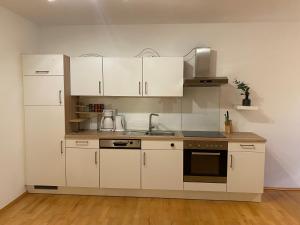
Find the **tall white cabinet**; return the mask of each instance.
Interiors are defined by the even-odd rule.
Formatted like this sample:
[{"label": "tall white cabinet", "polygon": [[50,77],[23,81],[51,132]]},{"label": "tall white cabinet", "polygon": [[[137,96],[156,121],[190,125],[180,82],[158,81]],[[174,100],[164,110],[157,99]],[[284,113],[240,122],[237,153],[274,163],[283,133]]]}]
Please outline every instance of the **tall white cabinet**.
[{"label": "tall white cabinet", "polygon": [[65,186],[65,151],[64,147],[65,123],[65,97],[66,95],[64,79],[68,76],[69,58],[62,55],[23,55],[23,62],[24,96],[25,126],[26,172],[26,185],[56,186]]},{"label": "tall white cabinet", "polygon": [[65,161],[64,138],[65,130],[64,123],[64,108],[61,106],[25,106],[25,121],[26,165],[26,185],[38,185],[61,186],[65,185],[65,176],[64,172],[65,168]]},{"label": "tall white cabinet", "polygon": [[50,76],[46,75],[34,76],[27,75],[23,77],[24,95],[24,105],[28,106],[32,105],[33,106],[64,106],[64,76]]}]

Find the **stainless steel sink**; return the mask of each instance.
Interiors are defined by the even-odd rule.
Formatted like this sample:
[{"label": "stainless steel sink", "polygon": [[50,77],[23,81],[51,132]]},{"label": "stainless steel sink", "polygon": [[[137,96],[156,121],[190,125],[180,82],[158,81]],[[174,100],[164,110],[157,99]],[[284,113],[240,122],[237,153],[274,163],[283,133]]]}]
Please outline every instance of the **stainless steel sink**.
[{"label": "stainless steel sink", "polygon": [[153,131],[149,132],[149,131],[145,133],[146,135],[153,136],[175,136],[175,132],[171,131]]},{"label": "stainless steel sink", "polygon": [[147,131],[137,130],[133,130],[129,131],[125,131],[125,134],[131,136],[141,136],[146,135]]},{"label": "stainless steel sink", "polygon": [[150,136],[175,136],[176,133],[172,131],[165,131],[157,130],[149,132],[150,131],[138,130],[129,130],[124,132],[125,135],[134,136],[141,136],[145,135]]}]

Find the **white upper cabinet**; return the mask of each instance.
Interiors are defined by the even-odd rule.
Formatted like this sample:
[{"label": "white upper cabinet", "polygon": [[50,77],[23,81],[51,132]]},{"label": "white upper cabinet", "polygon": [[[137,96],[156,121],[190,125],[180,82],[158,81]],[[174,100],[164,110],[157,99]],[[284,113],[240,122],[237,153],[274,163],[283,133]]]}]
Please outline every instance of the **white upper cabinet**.
[{"label": "white upper cabinet", "polygon": [[103,96],[103,87],[102,64],[102,57],[72,57],[71,60],[71,95],[76,96]]},{"label": "white upper cabinet", "polygon": [[144,83],[143,90],[143,96],[159,96],[174,97],[178,96],[179,97],[183,96],[183,57],[144,57],[143,60],[143,79]]},{"label": "white upper cabinet", "polygon": [[265,149],[265,144],[261,143],[229,143],[228,161],[227,184],[227,192],[246,193],[263,193],[264,185],[264,181]]},{"label": "white upper cabinet", "polygon": [[64,105],[64,77],[62,76],[23,76],[24,96],[24,105],[38,105],[55,106]]},{"label": "white upper cabinet", "polygon": [[40,76],[44,75],[48,75],[63,76],[64,74],[64,56],[62,55],[23,55],[23,75],[27,75],[31,76],[36,75]]},{"label": "white upper cabinet", "polygon": [[25,132],[26,172],[26,184],[29,185],[65,186],[65,154],[64,143],[65,127],[64,106],[25,106]]},{"label": "white upper cabinet", "polygon": [[118,58],[104,57],[103,60],[103,68],[104,96],[142,96],[142,58]]}]

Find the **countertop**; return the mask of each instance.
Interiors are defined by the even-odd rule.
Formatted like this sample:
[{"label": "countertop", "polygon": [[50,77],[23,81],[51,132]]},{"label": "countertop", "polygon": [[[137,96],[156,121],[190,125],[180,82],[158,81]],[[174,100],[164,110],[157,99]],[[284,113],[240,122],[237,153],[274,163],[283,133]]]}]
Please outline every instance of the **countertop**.
[{"label": "countertop", "polygon": [[135,134],[129,135],[124,132],[108,132],[86,131],[82,131],[80,132],[76,132],[65,135],[65,139],[131,139],[154,140],[201,140],[205,141],[209,140],[214,141],[218,141],[241,142],[266,142],[266,139],[254,133],[250,132],[236,132],[229,134],[224,134],[225,138],[218,138],[196,137],[184,137],[180,131],[176,132],[175,136],[152,136],[140,134]]}]

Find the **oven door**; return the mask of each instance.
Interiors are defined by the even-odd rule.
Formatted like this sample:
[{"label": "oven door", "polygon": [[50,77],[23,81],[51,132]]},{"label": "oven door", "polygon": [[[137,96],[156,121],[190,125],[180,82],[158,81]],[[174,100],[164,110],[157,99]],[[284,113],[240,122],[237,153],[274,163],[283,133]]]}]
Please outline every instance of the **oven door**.
[{"label": "oven door", "polygon": [[216,183],[226,183],[227,179],[227,151],[221,150],[184,150],[184,182],[195,182]]}]

